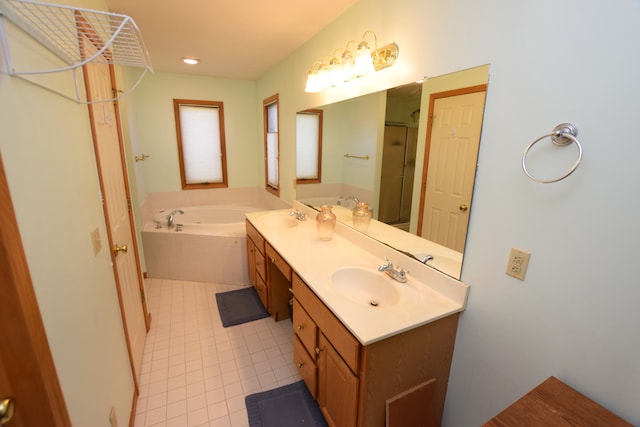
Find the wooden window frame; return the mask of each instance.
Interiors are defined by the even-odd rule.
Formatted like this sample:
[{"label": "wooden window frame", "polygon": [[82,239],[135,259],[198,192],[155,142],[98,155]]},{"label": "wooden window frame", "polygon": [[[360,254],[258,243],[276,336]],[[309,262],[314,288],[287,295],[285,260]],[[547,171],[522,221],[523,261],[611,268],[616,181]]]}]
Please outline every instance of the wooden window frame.
[{"label": "wooden window frame", "polygon": [[318,124],[318,142],[317,165],[317,178],[296,178],[296,184],[302,184],[321,183],[322,169],[322,150],[323,128],[323,110],[319,109],[307,109],[296,114],[302,114],[317,115],[319,123]]},{"label": "wooden window frame", "polygon": [[[280,128],[279,119],[280,115],[279,94],[275,94],[263,100],[263,114],[264,136],[264,149],[265,171],[265,190],[278,197],[280,196]],[[277,161],[277,188],[269,184],[268,155],[268,143],[267,139],[268,131],[268,106],[277,104],[277,114],[276,118],[277,122],[277,131],[278,135],[276,149],[277,147],[276,163]]]},{"label": "wooden window frame", "polygon": [[[219,101],[189,100],[190,99],[173,99],[174,111],[179,159],[180,169],[181,185],[183,190],[194,189],[221,188],[228,188],[227,160],[224,121],[224,111],[223,102]],[[218,109],[219,121],[219,136],[221,157],[222,181],[216,182],[192,183],[187,183],[183,151],[182,133],[180,119],[180,106],[210,107],[214,107]]]}]

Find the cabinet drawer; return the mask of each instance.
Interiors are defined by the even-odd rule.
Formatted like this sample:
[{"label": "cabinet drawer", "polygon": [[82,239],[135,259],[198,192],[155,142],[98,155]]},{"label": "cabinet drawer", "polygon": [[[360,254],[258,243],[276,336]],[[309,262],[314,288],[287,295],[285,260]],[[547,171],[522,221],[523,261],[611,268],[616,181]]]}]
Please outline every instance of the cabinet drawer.
[{"label": "cabinet drawer", "polygon": [[292,274],[292,270],[290,266],[270,244],[266,242],[266,256],[267,260],[277,267],[283,275],[287,280],[291,281]]},{"label": "cabinet drawer", "polygon": [[255,267],[258,277],[259,275],[264,282],[266,278],[266,266],[265,259],[264,255],[257,250],[253,253],[255,253]]},{"label": "cabinet drawer", "polygon": [[326,337],[354,373],[358,373],[361,345],[357,340],[302,280],[295,272],[293,275],[293,287],[294,295],[308,314],[314,321],[318,328]]},{"label": "cabinet drawer", "polygon": [[298,370],[298,372],[304,381],[314,399],[317,398],[317,367],[315,363],[309,355],[296,335],[294,333],[293,344],[293,352],[294,362]]},{"label": "cabinet drawer", "polygon": [[258,294],[264,306],[267,310],[269,309],[268,300],[268,290],[266,285],[263,279],[258,275],[256,277],[256,283],[255,287]]},{"label": "cabinet drawer", "polygon": [[313,359],[315,360],[316,356],[315,350],[317,345],[317,338],[318,334],[316,325],[300,304],[298,300],[294,297],[293,306],[293,325],[295,333]]},{"label": "cabinet drawer", "polygon": [[247,219],[246,222],[246,232],[249,237],[254,243],[258,251],[264,254],[265,248],[265,241],[261,234],[257,230]]}]

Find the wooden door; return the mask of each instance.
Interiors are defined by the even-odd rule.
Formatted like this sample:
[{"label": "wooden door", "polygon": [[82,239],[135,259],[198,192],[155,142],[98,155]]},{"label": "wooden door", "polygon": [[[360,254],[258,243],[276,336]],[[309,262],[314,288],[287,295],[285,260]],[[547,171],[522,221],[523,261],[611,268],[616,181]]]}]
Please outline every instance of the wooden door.
[{"label": "wooden door", "polygon": [[16,407],[14,418],[6,425],[13,427],[44,426],[48,425],[67,426],[71,424],[54,365],[34,291],[7,183],[1,156],[0,154],[0,336],[2,340],[0,347],[0,399],[13,396]]},{"label": "wooden door", "polygon": [[431,95],[429,118],[422,185],[418,232],[422,237],[460,252],[464,252],[475,175],[486,93],[485,85]]},{"label": "wooden door", "polygon": [[318,369],[318,403],[326,421],[330,426],[341,427],[355,426],[357,421],[358,393],[359,381],[324,335],[320,334],[319,341],[319,353],[317,361]]},{"label": "wooden door", "polygon": [[[130,195],[126,175],[117,103],[113,102],[98,102],[88,104],[96,157],[109,243],[125,332],[134,379],[137,388],[147,331],[149,324],[141,272],[139,268],[139,258],[133,224]],[[83,69],[88,101],[111,99],[116,92],[113,66],[95,61],[86,65]],[[81,37],[84,52],[89,54],[97,50],[85,37]]]}]

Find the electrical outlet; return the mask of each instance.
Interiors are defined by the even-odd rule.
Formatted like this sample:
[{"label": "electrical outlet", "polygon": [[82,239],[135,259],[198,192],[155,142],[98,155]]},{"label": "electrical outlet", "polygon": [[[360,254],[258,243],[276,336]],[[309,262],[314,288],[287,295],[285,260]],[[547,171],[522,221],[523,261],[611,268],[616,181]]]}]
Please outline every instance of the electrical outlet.
[{"label": "electrical outlet", "polygon": [[530,257],[530,253],[515,248],[511,248],[511,252],[510,253],[506,271],[506,274],[513,277],[518,279],[524,281]]}]

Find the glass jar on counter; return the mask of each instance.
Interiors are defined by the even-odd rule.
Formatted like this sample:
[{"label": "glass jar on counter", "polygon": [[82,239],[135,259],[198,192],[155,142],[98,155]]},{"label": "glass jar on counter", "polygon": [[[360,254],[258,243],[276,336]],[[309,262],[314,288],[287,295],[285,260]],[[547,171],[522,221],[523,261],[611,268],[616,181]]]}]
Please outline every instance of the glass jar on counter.
[{"label": "glass jar on counter", "polygon": [[332,210],[332,206],[326,205],[320,206],[320,212],[316,216],[316,223],[318,235],[320,240],[325,241],[331,240],[335,229],[336,223],[336,217]]},{"label": "glass jar on counter", "polygon": [[368,203],[364,202],[358,202],[355,207],[352,214],[353,224],[355,229],[362,232],[366,233],[368,231],[372,216],[372,213],[368,206]]}]

